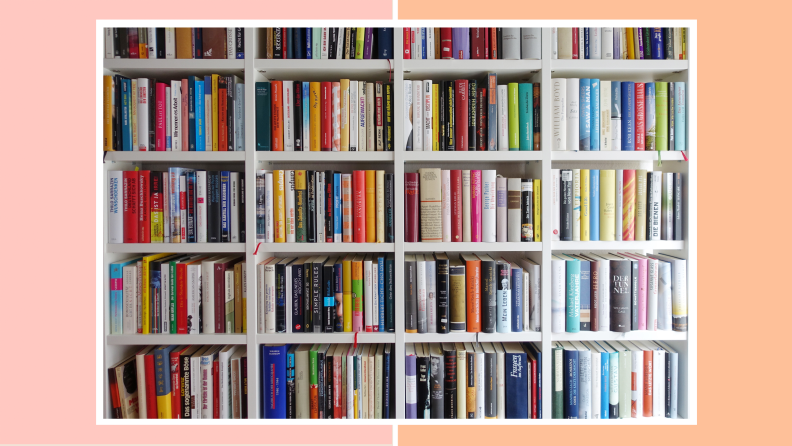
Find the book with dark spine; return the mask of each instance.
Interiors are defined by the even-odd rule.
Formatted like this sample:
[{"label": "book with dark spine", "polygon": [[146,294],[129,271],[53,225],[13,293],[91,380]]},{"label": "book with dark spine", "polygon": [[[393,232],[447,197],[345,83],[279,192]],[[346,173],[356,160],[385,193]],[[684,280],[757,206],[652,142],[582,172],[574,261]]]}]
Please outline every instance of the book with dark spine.
[{"label": "book with dark spine", "polygon": [[561,169],[560,176],[561,185],[560,222],[560,241],[572,241],[572,211],[574,196],[572,173],[572,169]]},{"label": "book with dark spine", "polygon": [[673,220],[674,224],[673,235],[673,240],[679,241],[683,240],[682,217],[682,174],[678,172],[674,174],[674,203]]},{"label": "book with dark spine", "polygon": [[477,81],[472,79],[467,81],[468,86],[467,105],[468,103],[467,123],[468,121],[467,146],[469,151],[475,151],[477,148],[476,142],[477,124],[477,93],[478,95]]},{"label": "book with dark spine", "polygon": [[298,81],[294,81],[293,86],[293,107],[294,119],[292,120],[294,128],[294,151],[303,151],[303,142],[302,138],[303,132],[302,123],[303,125],[303,107],[302,86],[302,82]]},{"label": "book with dark spine", "polygon": [[436,306],[437,333],[449,333],[450,329],[449,318],[449,266],[449,260],[446,253],[434,253],[436,264]]},{"label": "book with dark spine", "polygon": [[343,263],[344,256],[340,256],[335,259],[333,266],[333,293],[335,302],[334,311],[331,318],[334,320],[334,330],[337,332],[343,332],[343,327],[344,311],[349,311],[351,310],[343,307]]},{"label": "book with dark spine", "polygon": [[311,170],[305,170],[305,177],[307,181],[307,206],[306,219],[307,243],[317,243],[316,233],[317,234],[316,222],[317,198],[315,171]]},{"label": "book with dark spine", "polygon": [[481,260],[481,321],[482,319],[481,331],[485,333],[495,333],[496,328],[497,298],[496,300],[497,276],[496,263],[489,255],[481,254],[475,254]]},{"label": "book with dark spine", "polygon": [[540,91],[540,83],[534,81],[533,86],[533,121],[534,145],[533,150],[537,151],[541,150],[540,143],[540,125],[541,121],[540,119],[541,115],[540,110],[540,103],[541,96]]},{"label": "book with dark spine", "polygon": [[521,222],[520,241],[525,242],[534,242],[533,217],[533,183],[532,179],[521,179]]},{"label": "book with dark spine", "polygon": [[394,125],[394,111],[393,107],[394,101],[394,89],[392,81],[384,84],[385,98],[385,151],[394,151],[395,144],[394,133],[395,130]]},{"label": "book with dark spine", "polygon": [[444,375],[444,355],[440,344],[424,344],[429,346],[429,356],[430,362],[429,379],[430,409],[431,419],[444,419],[444,401],[445,395],[444,386],[445,382]]},{"label": "book with dark spine", "polygon": [[312,281],[313,261],[314,257],[310,257],[305,260],[303,266],[303,303],[302,307],[303,311],[303,332],[313,332],[312,321],[312,298],[311,287]]},{"label": "book with dark spine", "polygon": [[322,310],[323,326],[322,331],[329,333],[335,332],[335,279],[334,266],[337,260],[336,258],[331,258],[323,265],[322,276]]},{"label": "book with dark spine", "polygon": [[[497,151],[498,132],[497,101],[497,73],[488,73],[487,98],[488,105],[487,110],[487,141],[486,150],[491,151]],[[499,50],[497,54],[501,54]]]},{"label": "book with dark spine", "polygon": [[216,171],[209,171],[207,177],[208,200],[207,207],[207,241],[213,243],[221,242],[220,229],[221,224],[220,193],[220,172]]},{"label": "book with dark spine", "polygon": [[466,270],[465,262],[458,258],[449,260],[449,321],[450,332],[455,332],[459,333],[466,332],[467,327],[466,320]]},{"label": "book with dark spine", "polygon": [[484,372],[484,389],[482,389],[484,393],[484,419],[497,419],[497,389],[498,385],[497,380],[497,353],[492,343],[486,343],[481,343],[484,353],[484,362],[483,366]]},{"label": "book with dark spine", "polygon": [[[296,381],[295,354],[299,344],[294,344],[289,347],[286,358],[286,419],[296,419]],[[243,387],[246,384],[242,383]]]},{"label": "book with dark spine", "polygon": [[385,220],[385,243],[395,243],[394,226],[394,214],[395,210],[394,203],[394,177],[392,173],[384,173],[384,180]]},{"label": "book with dark spine", "polygon": [[408,333],[417,333],[417,293],[416,260],[415,255],[405,255],[404,285],[405,301],[405,331]]},{"label": "book with dark spine", "polygon": [[291,279],[291,283],[286,285],[292,287],[291,316],[291,332],[304,332],[304,315],[305,311],[304,302],[304,267],[307,257],[302,257],[293,262],[289,267],[292,268]]},{"label": "book with dark spine", "polygon": [[314,333],[319,333],[323,331],[323,297],[323,266],[328,256],[318,256],[313,259],[311,275],[311,325]]},{"label": "book with dark spine", "polygon": [[443,355],[444,381],[444,418],[449,419],[456,419],[458,407],[457,394],[457,353],[453,343],[442,343]]},{"label": "book with dark spine", "polygon": [[478,87],[476,103],[477,105],[477,114],[476,137],[475,150],[480,151],[487,150],[487,134],[488,136],[487,117],[488,104],[487,101],[487,87]]},{"label": "book with dark spine", "polygon": [[324,189],[322,192],[322,198],[324,201],[324,225],[325,241],[328,243],[334,243],[334,215],[333,217],[334,209],[334,171],[330,170],[325,171]]},{"label": "book with dark spine", "polygon": [[445,102],[445,110],[446,122],[445,129],[446,139],[445,150],[450,151],[455,151],[459,142],[456,137],[456,130],[455,121],[456,111],[455,106],[456,102],[454,89],[455,85],[454,81],[443,81],[444,89],[446,93]]},{"label": "book with dark spine", "polygon": [[395,332],[395,257],[394,253],[389,253],[386,258],[385,263],[385,312],[386,332]]},{"label": "book with dark spine", "polygon": [[614,332],[629,332],[631,325],[631,310],[632,284],[631,265],[629,261],[619,256],[610,255],[610,273],[608,284],[610,287],[610,329]]}]

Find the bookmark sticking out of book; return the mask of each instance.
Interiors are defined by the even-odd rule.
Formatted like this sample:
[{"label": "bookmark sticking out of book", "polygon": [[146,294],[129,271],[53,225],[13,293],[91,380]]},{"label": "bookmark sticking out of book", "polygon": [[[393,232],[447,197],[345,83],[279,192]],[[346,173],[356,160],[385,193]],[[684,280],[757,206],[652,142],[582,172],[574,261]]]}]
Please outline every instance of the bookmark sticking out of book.
[{"label": "bookmark sticking out of book", "polygon": [[684,159],[686,160],[684,161],[689,161],[687,155],[686,157],[685,151],[681,151],[681,155],[682,154]]},{"label": "bookmark sticking out of book", "polygon": [[356,349],[357,345],[357,337],[359,332],[356,331],[354,335],[353,350],[354,351]]},{"label": "bookmark sticking out of book", "polygon": [[253,254],[254,255],[256,255],[261,243],[262,242],[258,242]]},{"label": "bookmark sticking out of book", "polygon": [[389,77],[388,81],[389,83],[391,82],[391,78],[393,71],[390,59],[387,59],[389,65],[389,69],[388,74],[389,72]]},{"label": "bookmark sticking out of book", "polygon": [[658,151],[658,166],[662,166],[662,159],[661,155],[662,151]]}]

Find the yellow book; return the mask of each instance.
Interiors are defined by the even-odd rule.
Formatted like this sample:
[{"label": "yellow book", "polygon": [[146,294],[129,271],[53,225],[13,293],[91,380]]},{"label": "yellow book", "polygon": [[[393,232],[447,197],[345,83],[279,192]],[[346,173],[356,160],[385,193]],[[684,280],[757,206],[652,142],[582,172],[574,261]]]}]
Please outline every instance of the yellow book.
[{"label": "yellow book", "polygon": [[321,115],[320,104],[321,82],[310,82],[310,151],[321,151]]},{"label": "yellow book", "polygon": [[349,135],[350,125],[349,120],[350,92],[349,87],[350,79],[340,79],[341,111],[341,117],[340,122],[341,126],[340,151],[349,151]]},{"label": "yellow book", "polygon": [[343,332],[352,332],[352,261],[356,255],[351,253],[346,255],[346,256],[342,262],[342,273],[343,283],[342,287],[343,299],[342,307],[343,315]]},{"label": "yellow book", "polygon": [[432,88],[433,89],[432,96],[432,139],[433,137],[432,143],[433,151],[439,151],[439,110],[438,106],[439,90],[439,83],[433,83]]},{"label": "yellow book", "polygon": [[356,37],[356,46],[355,59],[363,59],[363,53],[365,37],[365,27],[358,27]]},{"label": "yellow book", "polygon": [[633,32],[634,28],[627,27],[626,30],[626,39],[628,59],[635,59],[634,44],[634,36]]},{"label": "yellow book", "polygon": [[273,170],[274,177],[273,186],[274,190],[273,201],[274,221],[273,219],[274,229],[274,243],[285,243],[285,170]]},{"label": "yellow book", "polygon": [[112,135],[113,117],[113,105],[114,99],[113,84],[113,80],[112,76],[107,75],[103,77],[103,151],[113,151]]},{"label": "yellow book", "polygon": [[615,241],[615,215],[616,198],[615,194],[616,184],[615,170],[600,170],[600,241]]},{"label": "yellow book", "polygon": [[542,242],[541,235],[541,179],[533,179],[533,210],[534,214],[533,218],[534,224],[534,242]]},{"label": "yellow book", "polygon": [[376,175],[376,243],[384,243],[385,237],[385,219],[384,176],[384,170],[377,170]]},{"label": "yellow book", "polygon": [[142,334],[151,334],[151,329],[150,323],[151,319],[150,297],[149,286],[149,262],[172,255],[172,253],[160,253],[142,257],[141,286],[140,294],[141,298],[141,312]]},{"label": "yellow book", "polygon": [[590,241],[590,171],[587,169],[581,169],[580,173],[581,187],[581,228],[580,241]]},{"label": "yellow book", "polygon": [[376,175],[374,170],[366,170],[366,185],[365,189],[366,205],[366,243],[376,243]]},{"label": "yellow book", "polygon": [[684,28],[681,28],[681,34],[682,38],[681,43],[682,55],[681,60],[687,60],[687,41],[688,35],[687,28],[682,27]]},{"label": "yellow book", "polygon": [[219,116],[218,111],[219,107],[218,88],[218,81],[219,75],[215,74],[211,75],[212,83],[211,87],[212,109],[212,127],[213,131],[212,138],[212,151],[219,151],[219,146],[218,140],[219,136]]},{"label": "yellow book", "polygon": [[131,79],[131,102],[130,106],[131,112],[131,128],[130,128],[132,135],[132,149],[135,150],[138,146],[138,138],[137,115],[137,79]]}]

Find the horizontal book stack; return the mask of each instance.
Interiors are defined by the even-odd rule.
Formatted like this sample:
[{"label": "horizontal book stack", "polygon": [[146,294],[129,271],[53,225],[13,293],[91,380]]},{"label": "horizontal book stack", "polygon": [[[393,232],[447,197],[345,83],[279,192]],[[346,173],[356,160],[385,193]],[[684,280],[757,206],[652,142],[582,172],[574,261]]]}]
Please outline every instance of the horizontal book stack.
[{"label": "horizontal book stack", "polygon": [[189,255],[162,253],[135,257],[110,263],[110,299],[109,304],[110,334],[156,334],[246,333],[247,329],[246,306],[246,262],[242,256],[226,255],[189,254]]},{"label": "horizontal book stack", "polygon": [[552,150],[589,151],[650,151],[687,150],[686,125],[686,82],[636,82],[570,78],[566,79],[554,78],[552,82],[553,98],[552,106],[553,132]]},{"label": "horizontal book stack", "polygon": [[340,28],[326,27],[311,27],[307,28],[261,28],[259,32],[261,36],[261,51],[260,58],[267,59],[393,59],[393,28],[344,27]]},{"label": "horizontal book stack", "polygon": [[541,266],[531,259],[516,257],[510,259],[493,257],[486,254],[464,253],[454,257],[444,253],[405,255],[405,333],[451,333],[468,332],[501,333],[541,331]]},{"label": "horizontal book stack", "polygon": [[681,173],[627,169],[621,170],[569,169],[551,169],[553,241],[638,241],[683,240],[682,211],[684,206],[683,195],[683,177]]},{"label": "horizontal book stack", "polygon": [[403,59],[409,59],[541,59],[541,28],[436,28],[404,27],[403,32]]},{"label": "horizontal book stack", "polygon": [[345,79],[335,82],[306,82],[286,80],[282,81],[256,82],[255,101],[256,107],[256,151],[394,151],[393,83],[380,81],[370,82]]},{"label": "horizontal book stack", "polygon": [[658,341],[597,341],[585,342],[552,342],[552,371],[554,378],[552,392],[552,419],[615,419],[653,417],[678,418],[680,355],[668,344]]},{"label": "horizontal book stack", "polygon": [[245,178],[243,172],[197,170],[185,168],[171,167],[165,172],[142,170],[108,172],[108,243],[218,243],[223,242],[242,243],[246,240],[245,217]]},{"label": "horizontal book stack", "polygon": [[248,419],[248,369],[246,345],[161,345],[143,347],[135,353],[107,369],[112,419]]},{"label": "horizontal book stack", "polygon": [[541,242],[541,180],[528,178],[507,178],[497,175],[496,170],[442,170],[438,168],[420,168],[417,173],[405,173],[405,242]]},{"label": "horizontal book stack", "polygon": [[552,59],[661,59],[688,60],[688,28],[662,28],[658,27],[630,28],[605,27],[601,28],[560,28],[552,28]]},{"label": "horizontal book stack", "polygon": [[267,344],[261,346],[261,372],[260,384],[261,417],[268,419],[388,419],[395,418],[395,402],[394,389],[395,365],[393,344],[362,344],[358,345],[344,344]]},{"label": "horizontal book stack", "polygon": [[406,344],[406,396],[405,419],[542,419],[542,352],[539,344],[525,343],[467,343],[442,343]]},{"label": "horizontal book stack", "polygon": [[244,135],[245,130],[244,84],[239,77],[218,75],[190,76],[184,79],[162,82],[149,78],[130,79],[121,75],[105,75],[103,79],[103,150],[108,151],[245,151]]},{"label": "horizontal book stack", "polygon": [[351,332],[394,332],[395,328],[395,289],[394,254],[371,254],[324,255],[283,258],[271,257],[258,264],[256,284],[258,300],[258,333],[312,332],[316,333]]},{"label": "horizontal book stack", "polygon": [[109,59],[116,58],[127,59],[244,59],[244,28],[104,28],[104,58]]},{"label": "horizontal book stack", "polygon": [[687,285],[687,260],[676,256],[663,254],[614,253],[556,254],[551,257],[551,328],[553,333],[590,331],[617,332],[671,330],[679,332],[688,332]]},{"label": "horizontal book stack", "polygon": [[270,171],[258,170],[256,180],[256,234],[259,241],[269,243],[394,243],[394,189],[393,174],[380,170],[357,170],[352,173],[340,173],[336,171],[290,170],[278,170]]},{"label": "horizontal book stack", "polygon": [[497,73],[489,73],[484,80],[460,79],[450,81],[404,80],[404,131],[405,151],[477,151],[540,150],[540,83],[510,83],[506,85],[497,85]]}]

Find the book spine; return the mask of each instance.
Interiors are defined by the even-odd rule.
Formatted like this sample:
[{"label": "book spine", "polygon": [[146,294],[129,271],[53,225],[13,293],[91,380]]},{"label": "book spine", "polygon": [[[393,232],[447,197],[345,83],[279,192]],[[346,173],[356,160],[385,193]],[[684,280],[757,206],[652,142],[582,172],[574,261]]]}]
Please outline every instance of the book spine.
[{"label": "book spine", "polygon": [[533,183],[531,179],[523,179],[521,182],[521,209],[520,214],[521,218],[520,241],[525,242],[530,242],[534,241],[533,212]]},{"label": "book spine", "polygon": [[495,333],[497,325],[497,289],[498,283],[497,266],[496,262],[489,260],[481,260],[481,311],[482,327],[481,331],[487,333]]},{"label": "book spine", "polygon": [[482,242],[482,170],[471,170],[470,194],[471,206],[470,204],[471,240],[473,242]]},{"label": "book spine", "polygon": [[454,81],[455,89],[454,100],[455,114],[454,119],[456,124],[455,129],[455,148],[459,151],[467,151],[469,146],[468,139],[468,126],[465,124],[469,122],[469,85],[467,80],[462,79]]},{"label": "book spine", "polygon": [[508,216],[507,231],[507,240],[510,242],[519,242],[521,239],[521,228],[522,224],[521,207],[521,180],[518,178],[509,178],[507,182],[507,212]]}]

